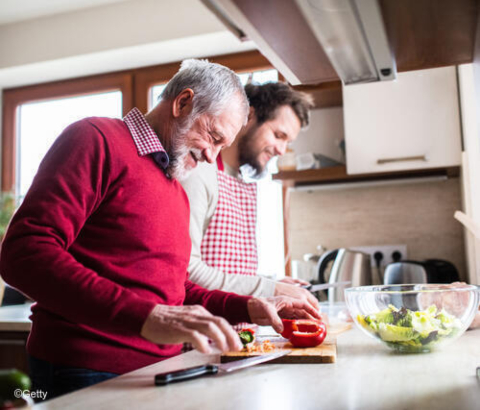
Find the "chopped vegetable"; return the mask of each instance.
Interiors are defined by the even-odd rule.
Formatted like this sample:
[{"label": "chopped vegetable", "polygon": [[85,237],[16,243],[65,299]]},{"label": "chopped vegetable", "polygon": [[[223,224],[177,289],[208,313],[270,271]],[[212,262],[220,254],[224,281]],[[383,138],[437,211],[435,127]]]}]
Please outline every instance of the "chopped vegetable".
[{"label": "chopped vegetable", "polygon": [[425,310],[421,311],[412,311],[403,307],[399,309],[390,304],[389,307],[377,313],[369,315],[357,315],[357,321],[362,327],[386,343],[391,347],[398,350],[408,352],[425,352],[429,351],[436,345],[447,337],[452,337],[461,329],[462,325],[459,319],[443,310],[438,311],[436,306],[432,305]]},{"label": "chopped vegetable", "polygon": [[275,346],[269,341],[271,340],[264,340],[262,344],[262,349],[264,353],[270,352],[275,350]]},{"label": "chopped vegetable", "polygon": [[271,352],[275,350],[275,346],[269,341],[271,340],[264,340],[261,344],[251,343],[249,344],[244,347],[244,351],[246,351],[249,353],[266,353]]},{"label": "chopped vegetable", "polygon": [[246,346],[254,342],[255,338],[255,331],[252,329],[248,328],[244,328],[238,333],[243,346]]},{"label": "chopped vegetable", "polygon": [[321,321],[308,319],[282,319],[282,323],[285,329],[280,333],[284,338],[289,339],[293,331],[297,331],[300,330],[298,326],[302,326],[303,331],[309,331],[313,332],[316,331],[318,323],[321,323]]}]

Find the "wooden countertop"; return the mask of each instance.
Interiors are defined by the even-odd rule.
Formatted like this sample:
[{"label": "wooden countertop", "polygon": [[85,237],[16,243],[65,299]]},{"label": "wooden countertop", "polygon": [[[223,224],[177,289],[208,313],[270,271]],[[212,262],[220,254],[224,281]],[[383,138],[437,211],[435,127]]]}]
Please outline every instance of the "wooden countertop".
[{"label": "wooden countertop", "polygon": [[27,304],[0,307],[0,331],[24,331],[29,332],[31,329],[31,322],[29,318],[31,311],[30,312],[31,303],[25,303]]},{"label": "wooden countertop", "polygon": [[480,381],[476,377],[476,367],[480,365],[480,329],[466,332],[460,339],[436,352],[424,354],[397,354],[354,328],[338,336],[338,355],[336,364],[263,364],[226,375],[220,374],[156,388],[153,383],[154,374],[211,362],[218,362],[219,355],[203,355],[193,351],[56,399],[37,405],[34,409],[105,409],[124,408],[147,409],[250,409],[347,409],[470,409],[477,408],[480,401]]}]

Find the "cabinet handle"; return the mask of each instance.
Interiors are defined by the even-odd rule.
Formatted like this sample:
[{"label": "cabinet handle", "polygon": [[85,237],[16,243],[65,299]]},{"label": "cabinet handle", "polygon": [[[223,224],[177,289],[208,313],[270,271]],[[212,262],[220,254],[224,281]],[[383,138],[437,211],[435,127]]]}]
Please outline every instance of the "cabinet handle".
[{"label": "cabinet handle", "polygon": [[0,340],[0,346],[4,346],[2,345],[9,346],[14,346],[12,345],[19,346],[25,346],[26,344],[26,340],[18,339],[6,339],[4,340]]},{"label": "cabinet handle", "polygon": [[422,161],[427,162],[428,160],[425,154],[420,156],[401,157],[393,158],[389,158],[379,159],[377,160],[377,164],[383,164],[395,162],[414,161]]}]

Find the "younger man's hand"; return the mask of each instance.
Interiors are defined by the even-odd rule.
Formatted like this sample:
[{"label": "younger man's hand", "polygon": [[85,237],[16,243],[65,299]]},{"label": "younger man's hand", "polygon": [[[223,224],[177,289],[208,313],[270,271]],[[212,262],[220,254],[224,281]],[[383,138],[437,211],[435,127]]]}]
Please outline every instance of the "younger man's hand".
[{"label": "younger man's hand", "polygon": [[272,326],[276,332],[280,333],[283,329],[281,318],[298,318],[321,319],[320,312],[304,299],[297,299],[286,296],[275,296],[268,298],[253,298],[248,301],[248,310],[251,322],[264,326]]}]

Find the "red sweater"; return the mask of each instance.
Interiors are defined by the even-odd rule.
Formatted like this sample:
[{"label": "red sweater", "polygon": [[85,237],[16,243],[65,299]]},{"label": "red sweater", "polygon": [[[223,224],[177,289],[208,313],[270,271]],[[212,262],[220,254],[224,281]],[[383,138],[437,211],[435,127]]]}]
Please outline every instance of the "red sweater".
[{"label": "red sweater", "polygon": [[56,141],[44,159],[29,191],[12,221],[2,246],[0,262],[0,272],[5,280],[37,302],[32,309],[32,329],[26,349],[32,356],[57,364],[118,373],[124,373],[180,353],[181,345],[156,345],[140,337],[139,333],[146,318],[156,304],[176,305],[201,304],[214,314],[224,316],[232,323],[249,320],[245,302],[250,298],[220,291],[208,291],[190,282],[186,271],[190,257],[189,208],[187,196],[177,181],[168,178],[149,155],[140,157],[124,121],[101,118],[89,118],[69,126]]}]

